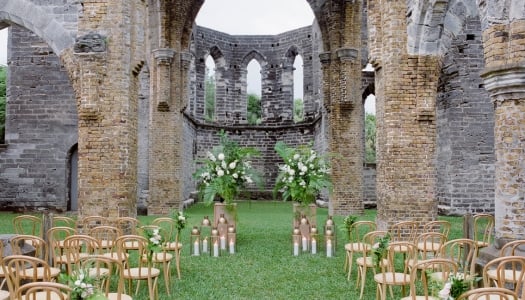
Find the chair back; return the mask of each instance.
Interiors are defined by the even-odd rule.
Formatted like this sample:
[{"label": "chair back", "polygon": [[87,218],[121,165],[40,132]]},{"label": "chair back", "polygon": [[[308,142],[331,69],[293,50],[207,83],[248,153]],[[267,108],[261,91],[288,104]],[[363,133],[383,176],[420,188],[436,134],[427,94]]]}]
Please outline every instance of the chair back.
[{"label": "chair back", "polygon": [[71,299],[72,289],[68,286],[64,284],[53,282],[32,282],[23,285],[19,287],[16,293],[17,297],[16,299],[35,300],[67,300]]},{"label": "chair back", "polygon": [[[510,289],[514,291],[520,298],[525,299],[525,291],[524,287],[525,283],[525,257],[521,256],[505,256],[496,258],[487,263],[483,268],[483,279],[485,287],[489,287],[494,283],[497,287]],[[491,279],[488,271],[495,268],[496,277]]]},{"label": "chair back", "polygon": [[512,291],[504,288],[490,287],[484,288],[479,288],[468,291],[459,296],[457,300],[489,300],[493,299],[504,300],[518,300],[518,296]]},{"label": "chair back", "polygon": [[38,217],[31,215],[21,215],[13,218],[13,224],[14,230],[16,234],[32,235],[35,236],[42,237],[42,219]]},{"label": "chair back", "polygon": [[81,235],[80,234],[68,236],[64,241],[64,255],[65,255],[68,272],[72,272],[77,263],[80,261],[80,258],[91,255],[100,254],[101,247],[100,242],[96,239],[90,236],[86,235]]},{"label": "chair back", "polygon": [[141,225],[140,221],[138,219],[131,217],[119,217],[116,222],[116,226],[121,230],[123,234],[129,235],[130,234],[134,235],[137,234],[137,230]]},{"label": "chair back", "polygon": [[500,257],[507,256],[513,256],[518,254],[517,252],[525,253],[525,240],[516,240],[506,243],[500,250]]},{"label": "chair back", "polygon": [[176,231],[175,226],[175,222],[172,218],[166,217],[160,217],[153,220],[152,225],[155,225],[161,228],[160,233],[165,241],[174,241],[176,237],[175,238]]},{"label": "chair back", "polygon": [[403,241],[414,242],[418,234],[418,230],[419,224],[417,221],[402,221],[392,225],[389,231],[391,237],[391,241],[394,242]]},{"label": "chair back", "polygon": [[52,281],[51,270],[47,262],[39,258],[25,255],[11,255],[5,257],[2,265],[6,278],[8,288],[11,295],[16,295],[16,293],[23,282]]},{"label": "chair back", "polygon": [[436,220],[425,223],[423,227],[423,233],[430,232],[438,232],[442,234],[448,239],[449,234],[450,232],[451,224],[449,221],[443,220]]},{"label": "chair back", "polygon": [[365,234],[369,232],[377,230],[376,229],[376,225],[374,222],[370,221],[358,221],[353,223],[350,227],[349,232],[349,242],[355,242],[359,243],[363,242]]},{"label": "chair back", "polygon": [[124,291],[123,270],[123,266],[122,262],[114,258],[109,257],[104,255],[91,255],[93,256],[82,257],[79,262],[80,267],[84,269],[89,269],[90,276],[104,279],[99,282],[98,287],[104,293],[106,297],[110,294],[113,285],[112,278],[117,280],[116,286],[117,290],[117,294],[121,295]]},{"label": "chair back", "polygon": [[53,220],[53,227],[65,227],[76,228],[76,221],[72,218],[64,216],[54,216],[52,222]]},{"label": "chair back", "polygon": [[475,272],[475,262],[477,258],[478,248],[477,244],[474,240],[470,239],[455,239],[445,242],[442,246],[438,256],[442,258],[446,258],[454,260],[458,264],[459,268],[458,272],[462,273],[466,275],[473,275]]},{"label": "chair back", "polygon": [[[145,259],[149,253],[148,252],[148,242],[146,238],[142,236],[136,235],[123,235],[116,239],[115,244],[117,251],[117,260],[121,261],[125,267],[124,272],[127,276],[131,276],[131,273],[127,274],[125,273],[129,272],[132,267],[138,268],[140,274],[141,269],[146,269],[151,268],[151,264],[148,264]],[[128,255],[127,253],[133,251],[137,251],[137,259],[131,259],[133,255]],[[147,274],[151,272],[145,271],[143,272]]]},{"label": "chair back", "polygon": [[489,214],[476,214],[473,218],[474,235],[474,239],[478,244],[478,248],[486,247],[492,243],[492,236],[494,232],[494,216]]},{"label": "chair back", "polygon": [[122,231],[117,227],[105,225],[101,225],[90,229],[88,235],[98,240],[100,244],[102,249],[111,249],[115,240],[122,235]]},{"label": "chair back", "polygon": [[32,256],[45,260],[47,263],[49,254],[47,244],[44,239],[37,236],[27,235],[17,235],[12,237],[10,241],[11,248],[13,254],[18,255],[22,255],[27,254],[22,250],[26,244],[35,249],[34,255]]},{"label": "chair back", "polygon": [[441,233],[437,232],[429,231],[431,232],[425,232],[419,235],[416,239],[415,243],[418,249],[419,255],[418,259],[423,260],[432,258],[436,257],[440,250],[442,246],[443,246],[447,239],[445,235]]},{"label": "chair back", "polygon": [[[410,295],[413,300],[419,299],[423,296],[429,300],[434,298],[428,298],[437,292],[433,290],[433,284],[429,281],[434,280],[442,283],[447,281],[451,274],[457,273],[458,269],[457,263],[450,259],[438,258],[426,259],[428,260],[419,261],[412,267],[410,275]],[[438,278],[433,277],[431,273],[438,274]],[[420,277],[419,274],[419,270],[423,270]],[[420,282],[420,287],[418,290],[418,282]],[[420,291],[418,296],[418,291]]]},{"label": "chair back", "polygon": [[81,219],[77,222],[77,226],[79,229],[80,233],[84,234],[88,234],[90,230],[91,229],[98,226],[105,225],[109,225],[109,221],[106,217],[98,216],[86,216]]}]

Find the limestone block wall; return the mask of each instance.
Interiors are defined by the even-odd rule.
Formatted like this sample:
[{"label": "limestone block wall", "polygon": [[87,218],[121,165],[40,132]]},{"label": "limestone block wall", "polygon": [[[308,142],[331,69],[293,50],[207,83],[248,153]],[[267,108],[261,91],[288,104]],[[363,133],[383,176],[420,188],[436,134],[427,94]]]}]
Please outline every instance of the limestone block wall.
[{"label": "limestone block wall", "polygon": [[485,89],[480,75],[484,65],[480,23],[479,18],[470,18],[466,20],[464,33],[456,37],[452,42],[450,50],[444,57],[443,65],[437,101],[437,120],[438,124],[437,153],[437,198],[439,202],[441,213],[461,215],[468,212],[475,213],[492,213],[494,208],[494,107]]},{"label": "limestone block wall", "polygon": [[58,58],[47,44],[33,33],[14,24],[10,29],[10,44],[8,74],[8,96],[6,130],[6,148],[0,150],[0,206],[4,208],[17,207],[36,208],[47,207],[63,210],[67,210],[69,171],[69,152],[77,142],[77,119],[76,104],[71,84]]}]

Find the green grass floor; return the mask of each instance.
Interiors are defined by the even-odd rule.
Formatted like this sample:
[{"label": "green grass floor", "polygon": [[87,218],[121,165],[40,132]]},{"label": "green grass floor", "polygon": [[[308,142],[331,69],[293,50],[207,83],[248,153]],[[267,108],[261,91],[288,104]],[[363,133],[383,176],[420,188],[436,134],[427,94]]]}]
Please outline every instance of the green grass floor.
[{"label": "green grass floor", "polygon": [[[327,258],[322,247],[317,255],[303,254],[296,257],[292,256],[291,234],[292,230],[292,204],[288,202],[239,202],[238,206],[237,241],[237,253],[233,255],[227,254],[220,257],[200,256],[190,256],[190,230],[195,225],[199,225],[204,216],[213,216],[213,207],[196,204],[185,211],[189,218],[187,227],[182,233],[181,241],[184,245],[181,260],[182,280],[177,280],[174,263],[172,267],[171,296],[166,295],[163,277],[159,279],[159,289],[160,299],[359,299],[359,294],[355,284],[356,269],[354,265],[351,281],[347,281],[343,267],[345,256],[344,248],[345,238],[341,226],[343,217],[337,216],[333,218],[338,226],[337,234],[338,240],[335,257]],[[0,213],[0,233],[13,233],[12,220],[14,213]],[[445,217],[453,224],[449,239],[461,237],[462,219],[455,217]],[[364,300],[375,299],[375,285],[370,271],[364,295]],[[317,224],[320,229],[327,218],[327,209],[317,208]],[[359,220],[375,220],[375,210],[366,210]],[[133,299],[148,299],[146,285],[143,284],[140,292]],[[144,225],[150,223],[156,216],[138,217]]]}]

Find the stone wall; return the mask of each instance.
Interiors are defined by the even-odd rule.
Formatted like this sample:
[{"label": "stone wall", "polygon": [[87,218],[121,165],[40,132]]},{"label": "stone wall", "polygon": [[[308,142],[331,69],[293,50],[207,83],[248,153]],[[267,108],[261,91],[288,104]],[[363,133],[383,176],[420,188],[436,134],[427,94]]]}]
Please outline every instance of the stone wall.
[{"label": "stone wall", "polygon": [[58,58],[42,39],[38,38],[35,34],[14,24],[9,31],[10,44],[8,72],[8,96],[6,130],[6,148],[0,151],[0,206],[7,208],[22,208],[34,209],[46,207],[62,210],[67,210],[69,196],[69,159],[70,151],[77,142],[77,119],[76,104],[71,84]]},{"label": "stone wall", "polygon": [[452,42],[451,48],[444,58],[437,102],[438,137],[437,142],[437,179],[437,197],[441,213],[461,215],[468,212],[475,213],[490,213],[494,211],[494,108],[484,87],[480,76],[484,63],[482,55],[481,26],[479,18],[471,18],[466,20],[464,33],[456,37]]}]

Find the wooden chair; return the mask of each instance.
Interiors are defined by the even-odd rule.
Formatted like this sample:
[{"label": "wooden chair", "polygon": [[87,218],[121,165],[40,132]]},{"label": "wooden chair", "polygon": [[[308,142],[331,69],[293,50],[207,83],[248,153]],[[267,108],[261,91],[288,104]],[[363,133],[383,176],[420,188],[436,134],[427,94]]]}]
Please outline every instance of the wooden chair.
[{"label": "wooden chair", "polygon": [[[439,282],[446,282],[451,274],[455,274],[458,269],[457,263],[449,259],[433,258],[422,261],[416,262],[411,269],[410,278],[410,295],[401,299],[402,300],[438,300],[438,298],[432,296],[432,292],[431,287],[428,282],[427,272],[421,272],[421,277],[418,276],[418,270],[429,270],[438,271],[441,277]],[[418,282],[420,282],[420,294],[417,293]],[[418,281],[418,277],[422,278]]]},{"label": "wooden chair", "polygon": [[444,243],[440,250],[438,257],[450,259],[458,263],[459,268],[458,272],[462,274],[467,278],[470,276],[474,276],[475,272],[475,262],[477,258],[478,249],[477,244],[474,240],[470,239],[454,239]]},{"label": "wooden chair", "polygon": [[478,247],[478,250],[485,247],[489,246],[492,242],[492,237],[494,230],[494,216],[489,214],[478,214],[473,216],[474,238]]},{"label": "wooden chair", "polygon": [[[15,255],[24,255],[23,251],[24,244],[31,245],[29,246],[34,247],[35,251],[33,256],[41,259],[48,263],[48,258],[49,254],[47,244],[42,238],[36,236],[26,235],[18,235],[13,237],[10,241],[12,252]],[[57,278],[61,271],[59,268],[51,267],[50,265],[50,275],[53,280]],[[44,267],[39,267],[36,271],[38,275],[44,272]]]},{"label": "wooden chair", "polygon": [[456,300],[519,300],[519,299],[516,293],[510,290],[503,288],[490,287],[486,288],[479,288],[470,290],[460,295]]},{"label": "wooden chair", "polygon": [[140,221],[138,219],[131,217],[118,217],[116,221],[116,227],[120,229],[123,234],[129,235],[133,235],[137,234],[137,230],[141,225]]},{"label": "wooden chair", "polygon": [[21,215],[13,218],[13,224],[14,230],[16,234],[27,235],[31,235],[35,236],[42,237],[42,219],[38,217],[31,215]]},{"label": "wooden chair", "polygon": [[0,300],[6,300],[10,298],[10,296],[9,292],[3,289],[4,285],[6,281],[4,270],[1,266],[3,265],[3,255],[4,257],[3,250],[4,246],[2,241],[0,241]]},{"label": "wooden chair", "polygon": [[114,242],[118,237],[122,235],[122,231],[117,227],[105,225],[95,227],[91,228],[88,235],[95,238],[99,241],[102,250],[109,251],[113,246]]},{"label": "wooden chair", "polygon": [[51,271],[49,265],[43,260],[35,257],[24,255],[11,255],[5,257],[3,263],[2,267],[4,271],[9,292],[12,300],[16,300],[15,296],[22,283],[44,281],[52,281]]},{"label": "wooden chair", "polygon": [[372,245],[364,243],[363,239],[365,234],[372,231],[376,230],[376,223],[369,221],[358,221],[353,223],[349,230],[350,232],[350,239],[349,243],[345,244],[346,257],[344,265],[344,270],[348,272],[347,280],[350,280],[351,272],[352,272],[353,258],[354,253],[368,253],[371,249]]},{"label": "wooden chair", "polygon": [[[123,272],[123,278],[128,281],[128,290],[131,291],[132,285],[132,281],[137,281],[136,293],[138,292],[140,281],[147,281],[149,295],[149,299],[158,299],[158,294],[157,283],[160,272],[159,268],[154,268],[150,263],[140,258],[147,257],[147,247],[148,241],[144,237],[136,235],[122,235],[115,242],[117,248],[118,258],[119,261],[125,261],[125,266]],[[135,249],[128,249],[126,245],[137,245],[138,259],[134,261],[131,260],[131,255],[127,255],[128,251],[132,251]]]},{"label": "wooden chair", "polygon": [[416,238],[415,242],[417,249],[417,257],[414,259],[405,260],[411,270],[419,262],[435,258],[437,257],[442,245],[446,242],[446,237],[442,233],[430,231],[421,234]]},{"label": "wooden chair", "polygon": [[[89,275],[98,278],[104,278],[99,282],[101,283],[99,287],[108,300],[131,300],[132,298],[124,292],[123,267],[122,263],[118,259],[114,259],[103,255],[94,255],[81,258],[79,262],[81,268],[89,269]],[[116,279],[116,292],[111,291],[112,283],[112,279]]]},{"label": "wooden chair", "polygon": [[[173,254],[167,252],[174,252],[165,245],[170,242],[165,242],[162,248],[162,251],[155,253],[153,253],[152,262],[155,267],[159,267],[162,266],[165,283],[166,291],[169,296],[170,294],[169,283],[171,278],[171,274],[170,270],[171,262],[173,259]],[[160,234],[165,240],[165,236],[162,235],[162,228],[156,225],[147,225],[140,227],[141,231],[150,230],[156,230],[156,229],[160,230]],[[144,256],[143,259],[147,259]]]},{"label": "wooden chair", "polygon": [[67,300],[71,299],[71,295],[72,289],[68,286],[64,284],[53,282],[33,282],[22,285],[18,288],[16,292],[16,299],[23,300]]},{"label": "wooden chair", "polygon": [[76,230],[74,228],[62,226],[57,227],[53,227],[48,230],[46,234],[48,240],[49,250],[53,267],[61,269],[63,266],[67,266],[67,262],[64,255],[64,240],[69,236],[77,234]]},{"label": "wooden chair", "polygon": [[511,256],[518,255],[520,251],[521,253],[525,252],[525,240],[517,240],[506,243],[500,250],[500,257],[507,256]]},{"label": "wooden chair", "polygon": [[[380,264],[381,271],[373,276],[377,285],[376,290],[376,299],[386,300],[386,287],[401,286],[403,296],[406,294],[405,287],[410,285],[410,278],[411,274],[408,265],[405,261],[405,259],[415,259],[417,256],[417,249],[416,245],[408,241],[401,241],[389,243],[387,250],[387,263],[383,264]],[[392,289],[390,289],[391,296],[393,297]]]},{"label": "wooden chair", "polygon": [[76,221],[72,218],[64,216],[54,216],[52,221],[53,227],[65,227],[76,228]]},{"label": "wooden chair", "polygon": [[77,235],[68,236],[64,241],[64,255],[63,259],[65,259],[68,273],[73,272],[77,266],[80,259],[87,256],[100,254],[101,246],[98,240],[90,236],[86,235]]},{"label": "wooden chair", "polygon": [[[356,258],[356,264],[358,268],[358,272],[356,280],[356,288],[360,286],[360,299],[362,299],[363,294],[366,280],[367,270],[372,269],[373,273],[376,274],[376,264],[373,255],[370,253],[373,251],[367,251],[364,247],[360,257]],[[376,245],[380,238],[382,238],[388,235],[388,231],[372,231],[364,235],[363,242],[366,244],[372,245],[372,249]]]},{"label": "wooden chair", "polygon": [[163,236],[165,242],[164,246],[165,250],[174,253],[178,279],[182,278],[181,277],[180,264],[180,258],[181,252],[183,245],[179,242],[179,238],[175,228],[175,222],[172,218],[166,217],[161,217],[153,220],[152,224],[158,226],[162,228],[161,233]]},{"label": "wooden chair", "polygon": [[525,257],[521,256],[505,256],[496,258],[487,263],[483,268],[483,279],[485,288],[493,286],[503,288],[507,288],[513,290],[521,299],[525,299],[525,290],[524,286],[525,282]]}]

